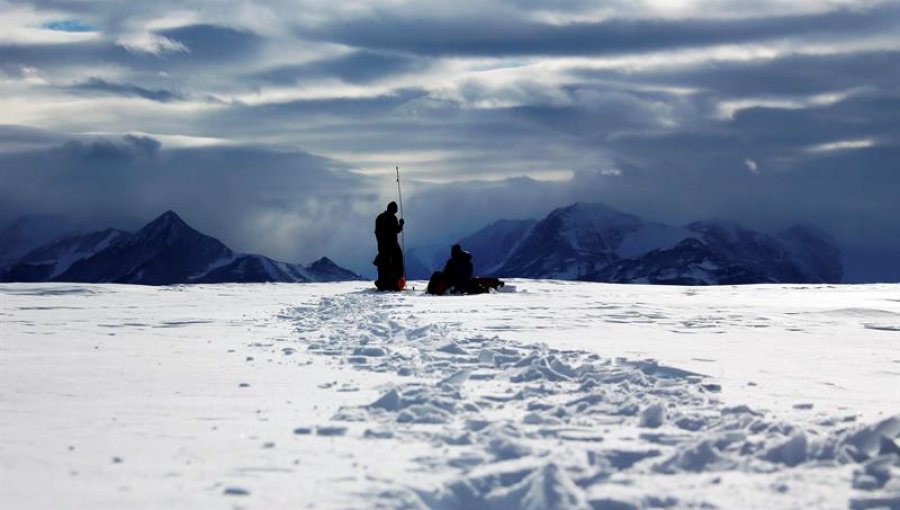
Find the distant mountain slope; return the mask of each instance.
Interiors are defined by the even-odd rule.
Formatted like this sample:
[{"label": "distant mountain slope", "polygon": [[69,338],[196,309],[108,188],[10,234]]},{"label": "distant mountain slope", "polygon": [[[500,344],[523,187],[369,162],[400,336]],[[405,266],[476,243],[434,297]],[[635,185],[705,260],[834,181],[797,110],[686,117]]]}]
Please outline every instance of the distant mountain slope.
[{"label": "distant mountain slope", "polygon": [[546,278],[577,279],[581,275],[591,273],[622,257],[621,252],[642,253],[661,247],[680,238],[675,228],[643,221],[636,216],[621,212],[601,204],[578,203],[554,210],[547,217],[536,224],[497,270],[499,276]]},{"label": "distant mountain slope", "polygon": [[313,276],[315,281],[325,282],[330,281],[338,281],[361,280],[361,276],[347,269],[340,266],[330,259],[326,257],[322,257],[304,268]]},{"label": "distant mountain slope", "polygon": [[732,222],[714,221],[691,223],[687,228],[696,234],[714,253],[767,276],[772,282],[789,283],[835,283],[841,281],[842,275],[839,250],[828,241],[825,235],[808,227],[794,226],[775,236],[752,231]]},{"label": "distant mountain slope", "polygon": [[69,235],[28,252],[13,265],[5,269],[0,279],[7,281],[47,281],[55,279],[66,272],[73,265],[131,237],[130,233],[114,229],[107,229],[102,231],[81,235]]},{"label": "distant mountain slope", "polygon": [[718,254],[706,244],[695,238],[687,238],[671,248],[654,250],[638,257],[619,260],[609,264],[599,271],[580,276],[578,280],[618,283],[639,283],[681,285],[692,285],[770,283],[774,282],[767,274]]},{"label": "distant mountain slope", "polygon": [[217,264],[205,273],[192,278],[190,282],[203,283],[236,282],[240,283],[273,281],[274,282],[309,282],[315,280],[303,267],[276,261],[259,255],[238,255],[230,257],[224,264]]},{"label": "distant mountain slope", "polygon": [[73,230],[72,224],[60,216],[44,215],[27,215],[18,218],[0,231],[0,267],[13,263],[30,251],[47,243],[59,238]]},{"label": "distant mountain slope", "polygon": [[133,234],[131,238],[76,263],[59,277],[59,281],[127,283],[154,285],[162,285],[188,282],[194,277],[203,273],[215,261],[234,256],[233,252],[222,243],[191,228],[172,211],[168,211]]},{"label": "distant mountain slope", "polygon": [[805,278],[810,279],[817,277],[824,282],[841,282],[844,278],[844,271],[841,261],[841,251],[836,246],[835,241],[822,231],[814,227],[802,225],[795,225],[778,233],[777,238],[785,243],[795,260],[802,265]]},{"label": "distant mountain slope", "polygon": [[161,285],[185,283],[267,282],[301,282],[347,280],[359,280],[360,276],[335,264],[325,257],[308,266],[279,262],[260,255],[236,253],[216,239],[201,233],[189,226],[174,212],[168,211],[133,234],[110,230],[79,236],[71,236],[33,251],[0,273],[2,281],[58,281],[100,283],[124,283],[150,285]]},{"label": "distant mountain slope", "polygon": [[[475,274],[485,276],[495,274],[498,268],[538,221],[532,219],[520,220],[507,220],[503,219],[491,224],[455,242],[461,244],[466,250],[478,255],[473,261]],[[449,258],[451,246],[454,242],[443,244],[411,246],[405,254],[406,273],[408,279],[428,279],[435,270],[441,270]]]},{"label": "distant mountain slope", "polygon": [[[528,220],[500,220],[458,241],[466,250],[479,255],[474,261],[475,274],[486,275],[495,273],[499,267],[519,245],[521,240],[525,239],[538,222],[529,218]],[[446,250],[446,256],[449,257],[449,246]]]},{"label": "distant mountain slope", "polygon": [[450,248],[450,244],[438,246],[436,245],[410,247],[404,254],[404,259],[407,279],[429,279],[434,270],[440,270],[449,256]]},{"label": "distant mountain slope", "polygon": [[840,282],[843,274],[839,251],[826,235],[810,227],[794,226],[774,236],[753,231],[732,222],[718,221],[700,221],[681,227],[649,222],[600,204],[577,203],[553,211],[545,218],[527,227],[510,228],[508,221],[495,223],[464,240],[463,245],[472,251],[475,261],[498,276],[513,277],[575,279],[596,281],[686,284],[690,285],[775,282],[788,283],[811,283]]}]

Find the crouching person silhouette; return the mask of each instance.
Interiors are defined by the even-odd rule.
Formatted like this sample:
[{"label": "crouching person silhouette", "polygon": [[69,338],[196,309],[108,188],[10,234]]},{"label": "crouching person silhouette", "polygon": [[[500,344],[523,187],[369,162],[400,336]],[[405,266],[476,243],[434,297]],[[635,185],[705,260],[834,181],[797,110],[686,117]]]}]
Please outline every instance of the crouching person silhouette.
[{"label": "crouching person silhouette", "polygon": [[454,244],[451,249],[451,255],[442,271],[437,271],[433,273],[426,291],[431,294],[442,295],[446,293],[459,294],[483,294],[504,285],[502,281],[495,278],[473,278],[473,270],[472,255],[466,251],[458,244]]}]

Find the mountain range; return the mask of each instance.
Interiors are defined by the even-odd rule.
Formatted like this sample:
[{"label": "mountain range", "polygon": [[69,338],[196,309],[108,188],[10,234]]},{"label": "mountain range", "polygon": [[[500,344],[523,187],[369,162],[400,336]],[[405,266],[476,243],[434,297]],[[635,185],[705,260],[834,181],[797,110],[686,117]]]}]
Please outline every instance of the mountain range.
[{"label": "mountain range", "polygon": [[193,229],[172,211],[167,211],[134,233],[111,229],[85,234],[72,234],[60,237],[31,250],[0,269],[0,281],[40,282],[47,281],[160,285],[188,283],[265,282],[313,282],[363,279],[359,275],[338,265],[324,257],[306,266],[281,262],[260,255],[235,252],[218,240]]},{"label": "mountain range", "polygon": [[[474,255],[475,271],[477,275],[607,282],[697,285],[765,283],[837,283],[843,280],[841,253],[829,236],[813,227],[797,225],[773,234],[757,232],[728,221],[700,221],[680,226],[651,222],[597,203],[578,203],[556,209],[540,220],[501,220],[457,241]],[[19,220],[0,233],[0,252],[6,260],[0,263],[0,281],[53,281],[158,285],[189,283],[259,282],[302,282],[360,280],[364,278],[324,257],[308,265],[285,263],[260,255],[235,252],[220,241],[195,230],[170,210],[133,233],[113,229],[58,236],[67,223],[56,217],[30,217]],[[427,279],[435,268],[441,268],[449,252],[449,245],[436,248],[411,248],[406,256],[408,279]]]},{"label": "mountain range", "polygon": [[[541,220],[498,221],[458,241],[462,246],[474,254],[476,274],[505,277],[546,278],[623,283],[644,283],[693,285],[771,283],[838,283],[844,278],[840,252],[828,235],[813,227],[796,225],[776,234],[760,233],[727,221],[698,221],[681,227],[651,222],[597,203],[576,203],[569,206],[556,209]],[[428,273],[428,267],[441,267],[449,248],[438,250],[411,250],[410,270]],[[410,274],[411,277],[427,278],[428,274]]]}]

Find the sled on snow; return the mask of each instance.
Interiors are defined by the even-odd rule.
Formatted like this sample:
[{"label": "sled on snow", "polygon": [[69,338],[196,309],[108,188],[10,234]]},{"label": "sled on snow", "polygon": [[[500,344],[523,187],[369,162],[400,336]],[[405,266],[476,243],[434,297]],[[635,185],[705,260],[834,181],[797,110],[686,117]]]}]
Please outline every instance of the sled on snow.
[{"label": "sled on snow", "polygon": [[503,281],[497,278],[489,277],[476,277],[470,278],[467,284],[464,288],[456,288],[442,271],[435,271],[430,278],[426,291],[429,294],[435,295],[456,294],[461,294],[474,295],[488,293],[492,290],[497,291],[505,285]]}]

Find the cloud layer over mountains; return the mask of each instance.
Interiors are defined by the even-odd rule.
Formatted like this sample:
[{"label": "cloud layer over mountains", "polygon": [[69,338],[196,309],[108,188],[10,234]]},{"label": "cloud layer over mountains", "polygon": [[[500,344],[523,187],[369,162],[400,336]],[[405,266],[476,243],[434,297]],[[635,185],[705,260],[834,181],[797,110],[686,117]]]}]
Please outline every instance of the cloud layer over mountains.
[{"label": "cloud layer over mountains", "polygon": [[26,213],[60,213],[86,223],[133,228],[164,210],[174,209],[199,228],[240,249],[302,262],[324,252],[359,271],[369,269],[372,218],[395,193],[393,167],[399,164],[408,182],[404,195],[410,238],[422,244],[458,238],[500,218],[537,218],[574,201],[602,202],[645,218],[679,224],[714,217],[736,220],[753,228],[776,230],[795,223],[815,223],[853,249],[887,257],[900,251],[900,38],[900,2],[855,0],[735,2],[657,1],[595,3],[572,0],[547,4],[525,0],[502,2],[320,2],[179,1],[99,3],[1,0],[4,30],[0,37],[0,176],[0,223]]}]

